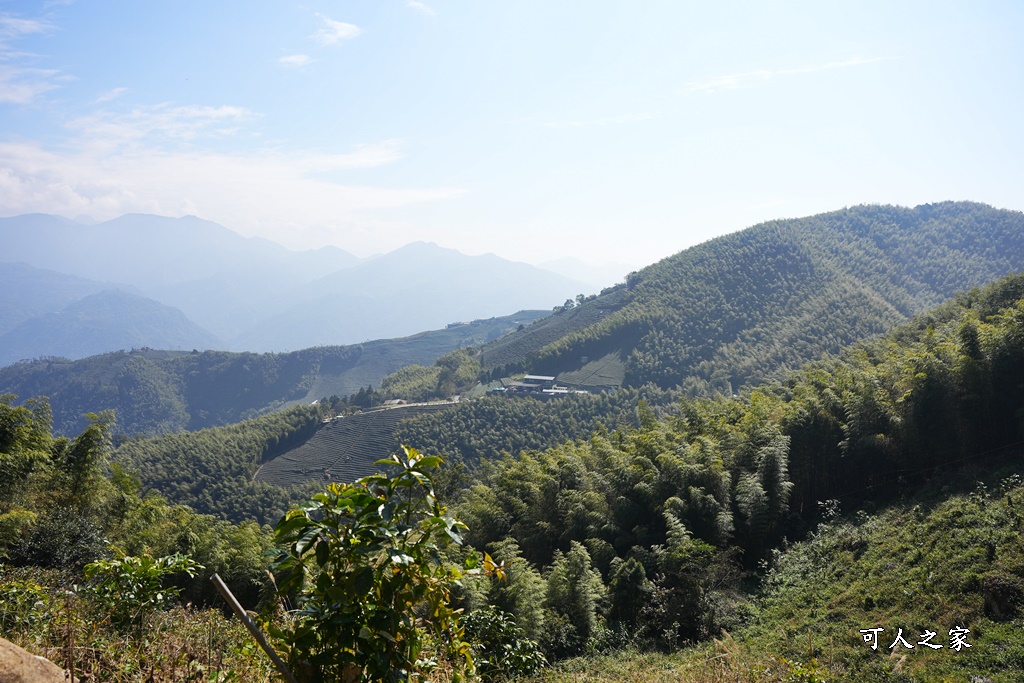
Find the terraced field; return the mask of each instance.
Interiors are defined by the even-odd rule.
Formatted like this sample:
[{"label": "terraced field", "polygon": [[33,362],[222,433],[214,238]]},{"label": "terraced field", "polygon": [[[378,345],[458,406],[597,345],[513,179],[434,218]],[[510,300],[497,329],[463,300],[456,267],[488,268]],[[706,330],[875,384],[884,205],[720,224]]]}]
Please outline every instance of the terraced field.
[{"label": "terraced field", "polygon": [[625,375],[625,363],[620,352],[613,352],[601,358],[589,362],[577,371],[559,373],[557,377],[558,383],[590,390],[606,390],[623,386]]},{"label": "terraced field", "polygon": [[256,472],[255,479],[281,486],[300,485],[309,482],[350,482],[375,472],[374,462],[389,455],[398,446],[394,441],[395,427],[402,420],[448,409],[456,404],[442,403],[421,404],[369,411],[336,419],[326,423],[306,442],[266,463]]}]

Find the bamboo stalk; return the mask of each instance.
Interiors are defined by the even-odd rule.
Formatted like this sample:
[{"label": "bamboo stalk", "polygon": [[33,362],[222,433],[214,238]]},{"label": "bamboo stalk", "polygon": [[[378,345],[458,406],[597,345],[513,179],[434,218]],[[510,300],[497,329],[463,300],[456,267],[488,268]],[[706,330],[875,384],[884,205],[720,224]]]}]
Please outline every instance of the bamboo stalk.
[{"label": "bamboo stalk", "polygon": [[214,573],[211,579],[224,599],[228,602],[234,612],[247,628],[256,641],[268,655],[278,670],[289,683],[299,683],[285,663],[269,644],[264,635],[248,615],[218,574]]}]

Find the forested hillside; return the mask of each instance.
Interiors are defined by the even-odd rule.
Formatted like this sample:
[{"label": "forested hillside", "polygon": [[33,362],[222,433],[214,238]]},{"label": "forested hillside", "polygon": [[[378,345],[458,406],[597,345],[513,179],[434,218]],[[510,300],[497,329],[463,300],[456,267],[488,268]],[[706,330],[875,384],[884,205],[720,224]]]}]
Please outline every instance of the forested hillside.
[{"label": "forested hillside", "polygon": [[173,504],[186,505],[202,514],[210,514],[235,522],[254,520],[262,524],[274,523],[297,500],[308,494],[307,488],[274,485],[253,479],[258,466],[309,439],[319,426],[323,415],[317,406],[300,406],[228,426],[126,441],[113,451],[112,457],[114,461],[137,476],[144,490],[157,490]]},{"label": "forested hillside", "polygon": [[394,340],[378,340],[348,347],[319,347],[282,354],[261,354],[206,351],[197,353],[143,349],[110,353],[75,361],[61,358],[44,358],[0,368],[0,394],[11,393],[21,397],[49,396],[54,416],[54,432],[66,435],[80,432],[86,424],[84,414],[114,409],[116,433],[151,435],[230,424],[299,402],[307,403],[331,396],[345,397],[408,365],[433,363],[438,357],[464,346],[481,344],[548,314],[542,311],[520,311],[514,315],[477,321]]},{"label": "forested hillside", "polygon": [[[963,289],[1018,270],[1024,262],[1024,216],[972,203],[946,203],[916,207],[862,206],[813,217],[770,222],[699,245],[630,275],[626,283],[606,289],[600,296],[578,297],[549,316],[531,311],[395,340],[344,347],[324,347],[286,354],[181,353],[144,351],[109,354],[76,362],[49,357],[0,369],[0,392],[51,397],[57,433],[74,434],[84,427],[83,413],[115,408],[119,432],[152,434],[232,423],[299,401],[348,395],[412,364],[427,367],[392,379],[391,394],[408,389],[420,396],[458,387],[437,381],[441,368],[428,368],[440,356],[462,346],[484,344],[476,361],[483,379],[529,369],[600,390],[651,383],[691,395],[732,395],[743,385],[779,377],[822,354],[879,333]],[[583,434],[593,424],[587,420],[581,429],[559,435]]]},{"label": "forested hillside", "polygon": [[110,409],[115,411],[115,431],[127,434],[157,434],[234,423],[283,406],[288,402],[305,397],[318,369],[325,366],[344,368],[355,364],[360,354],[359,347],[332,347],[285,354],[255,354],[206,351],[199,353],[161,351],[146,349],[129,352],[114,352],[77,361],[53,358],[18,364],[0,370],[0,391],[21,396],[48,396],[54,411],[54,430],[60,434],[75,433],[87,413]]},{"label": "forested hillside", "polygon": [[451,460],[474,466],[482,459],[495,459],[506,453],[517,454],[521,451],[548,448],[569,441],[588,438],[597,429],[632,428],[638,426],[637,407],[639,401],[658,407],[672,406],[679,393],[648,385],[641,388],[629,388],[610,392],[569,396],[555,400],[544,401],[529,397],[487,397],[465,402],[442,414],[419,416],[403,421],[396,429],[395,442],[415,445],[425,452],[443,455]]},{"label": "forested hillside", "polygon": [[[760,609],[744,590],[743,578],[775,558],[787,539],[803,538],[820,520],[867,506],[870,510],[907,498],[928,485],[946,492],[967,491],[1002,468],[1020,472],[1024,433],[1024,276],[1013,276],[984,289],[976,289],[872,343],[855,347],[840,357],[813,362],[783,382],[765,385],[736,398],[682,400],[677,415],[661,421],[641,403],[637,429],[602,430],[588,439],[488,462],[477,484],[466,490],[458,511],[473,546],[487,549],[511,565],[515,585],[489,587],[488,599],[532,628],[550,657],[564,657],[612,642],[650,647],[671,647],[749,624]],[[944,628],[970,626],[985,615],[1005,620],[1019,613],[1020,551],[1013,539],[1021,519],[1009,507],[993,516],[993,534],[987,547],[973,530],[958,561],[920,551],[899,564],[869,554],[854,573],[865,584],[851,600],[860,600],[865,617],[895,627],[910,604],[887,584],[907,585],[930,601],[917,618]],[[862,532],[843,531],[836,551],[872,549]],[[798,581],[807,558],[778,566],[788,581]],[[542,612],[521,597],[531,589],[545,595],[547,609]],[[589,586],[570,595],[557,593],[558,580]],[[785,608],[806,614],[809,607],[790,596]],[[766,603],[767,617],[778,620],[779,601]],[[1008,478],[1003,491],[1016,491],[1020,479]],[[910,579],[931,570],[928,586]],[[880,665],[859,660],[846,663],[851,668]],[[990,583],[969,571],[994,572]],[[976,503],[984,513],[987,490]],[[832,573],[849,563],[835,559]],[[960,577],[951,582],[940,578],[944,572]],[[971,518],[971,530],[985,525]],[[923,521],[926,510],[912,512]],[[1004,552],[1008,562],[994,562]]]},{"label": "forested hillside", "polygon": [[[908,208],[889,206],[860,206],[806,218],[772,221],[704,243],[629,275],[624,291],[615,288],[482,349],[483,369],[500,372],[515,369],[551,374],[575,373],[587,376],[588,363],[601,363],[605,376],[616,376],[608,364],[622,364],[618,374],[629,387],[653,382],[665,388],[680,385],[692,395],[731,394],[745,383],[758,383],[853,342],[882,332],[960,291],[1021,269],[1024,264],[1024,215],[980,204],[949,202]],[[553,339],[552,327],[560,317],[566,321]]]}]

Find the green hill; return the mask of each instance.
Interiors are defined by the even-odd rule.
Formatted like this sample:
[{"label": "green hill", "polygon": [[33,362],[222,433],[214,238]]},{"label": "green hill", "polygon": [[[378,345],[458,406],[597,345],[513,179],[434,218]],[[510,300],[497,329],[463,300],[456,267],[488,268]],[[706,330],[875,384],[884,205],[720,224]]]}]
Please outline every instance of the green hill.
[{"label": "green hill", "polygon": [[[484,378],[496,378],[518,370],[557,375],[560,382],[591,389],[597,394],[547,402],[490,397],[464,402],[445,415],[424,415],[403,422],[396,429],[396,439],[471,464],[504,452],[547,448],[588,436],[599,427],[636,426],[636,402],[641,397],[660,414],[682,395],[734,395],[741,386],[784,377],[788,371],[863,339],[878,335],[969,286],[1020,269],[1024,263],[1024,215],[976,204],[948,203],[914,208],[864,206],[808,218],[768,223],[694,247],[629,276],[627,281],[483,346],[477,358]],[[432,379],[425,368],[414,374],[411,369],[383,380],[382,385],[413,385],[403,375]]]},{"label": "green hill", "polygon": [[84,414],[113,408],[117,418],[116,431],[125,434],[156,434],[230,424],[288,406],[332,396],[346,397],[409,364],[432,364],[438,357],[463,346],[476,346],[548,314],[540,311],[523,311],[510,316],[470,322],[394,340],[377,340],[354,346],[319,347],[283,354],[264,354],[209,351],[198,353],[144,349],[99,355],[76,361],[60,358],[43,358],[0,368],[0,394],[11,393],[21,397],[49,396],[54,415],[54,431],[58,434],[76,434],[85,427]]},{"label": "green hill", "polygon": [[147,439],[137,438],[124,441],[112,452],[112,460],[137,476],[143,490],[156,490],[173,504],[187,505],[199,513],[214,515],[237,523],[246,520],[254,520],[262,524],[274,524],[291,504],[307,495],[309,490],[291,486],[278,486],[254,479],[254,474],[262,463],[268,461],[308,440],[320,426],[322,414],[317,406],[298,406],[228,426],[169,434]]},{"label": "green hill", "polygon": [[[964,292],[884,335],[814,361],[783,378],[727,396],[693,398],[654,385],[542,403],[529,398],[480,401],[395,425],[405,409],[363,414],[369,429],[348,416],[325,427],[318,406],[300,406],[239,425],[123,443],[113,455],[148,488],[228,519],[272,520],[289,500],[306,492],[261,481],[277,460],[281,484],[328,469],[330,477],[370,453],[361,433],[402,431],[439,417],[488,457],[456,499],[451,513],[466,522],[465,541],[502,563],[504,578],[468,575],[455,596],[469,618],[489,619],[486,604],[499,608],[556,663],[567,677],[592,679],[756,681],[1015,681],[1024,661],[1024,551],[1021,516],[1024,430],[1024,273]],[[57,440],[62,466],[74,473],[78,446]],[[517,428],[528,437],[557,440],[554,448],[515,443],[507,434]],[[12,472],[38,456],[20,450],[2,455]],[[862,641],[865,629],[882,628],[877,650]],[[525,425],[499,421],[519,410]],[[315,457],[301,461],[293,456],[308,445]],[[594,652],[617,651],[633,653],[593,659]],[[570,430],[588,431],[585,438],[566,439]],[[678,651],[671,655],[634,654],[658,650]],[[504,438],[510,446],[485,450]],[[39,404],[37,422],[48,416]],[[510,410],[488,416],[499,405]]]},{"label": "green hill", "polygon": [[[738,637],[721,641],[724,651],[687,655],[692,680],[865,681],[970,680],[970,674],[1018,681],[1024,642],[1018,629],[1024,606],[1024,551],[1020,507],[1024,416],[1024,274],[969,292],[874,341],[808,365],[781,382],[765,384],[734,398],[683,399],[676,413],[661,419],[640,403],[637,429],[600,430],[588,439],[490,461],[463,495],[456,514],[468,525],[467,540],[510,566],[509,589],[493,583],[485,594],[526,627],[539,611],[521,598],[530,585],[547,585],[541,626],[534,629],[549,657],[559,659],[604,648],[673,649],[719,637],[723,628]],[[914,644],[929,630],[942,634],[943,653],[890,649],[900,627]],[[863,647],[860,629],[886,628],[882,653]],[[954,628],[969,629],[973,650],[949,651]],[[566,580],[587,584],[587,591],[559,592]]]},{"label": "green hill", "polygon": [[860,206],[806,218],[771,221],[701,244],[629,275],[626,283],[482,348],[482,366],[493,374],[522,369],[599,386],[657,384],[663,387],[681,386],[691,394],[731,394],[746,383],[756,384],[851,343],[878,334],[965,289],[1024,268],[1024,215],[980,204],[951,202],[908,208],[889,206]]},{"label": "green hill", "polygon": [[[1019,629],[1024,607],[1024,529],[1020,509],[1024,494],[1020,476],[1012,474],[953,493],[930,488],[911,501],[872,512],[861,511],[819,524],[808,538],[777,552],[758,592],[750,597],[747,623],[705,645],[669,654],[628,652],[567,662],[543,677],[544,681],[630,681],[652,683],[667,680],[736,683],[752,681],[877,682],[975,682],[1008,683],[1020,681],[1024,663],[1024,635]],[[957,649],[950,632],[968,629]]]}]

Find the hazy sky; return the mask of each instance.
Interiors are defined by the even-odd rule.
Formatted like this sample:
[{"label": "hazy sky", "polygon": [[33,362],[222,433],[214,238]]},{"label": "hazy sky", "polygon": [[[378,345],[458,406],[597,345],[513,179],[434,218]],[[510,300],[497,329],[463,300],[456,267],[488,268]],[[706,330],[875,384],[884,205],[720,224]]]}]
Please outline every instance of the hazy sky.
[{"label": "hazy sky", "polygon": [[536,263],[563,256],[640,266],[720,234],[773,218],[802,216],[861,203],[917,203],[966,198],[1024,210],[1024,2],[707,2],[624,0],[313,0],[0,2],[0,215],[41,212],[104,220],[129,212],[199,215],[247,235],[261,235],[297,249],[331,243],[363,256],[419,240]]}]

